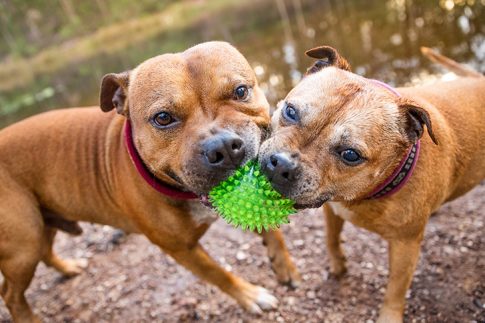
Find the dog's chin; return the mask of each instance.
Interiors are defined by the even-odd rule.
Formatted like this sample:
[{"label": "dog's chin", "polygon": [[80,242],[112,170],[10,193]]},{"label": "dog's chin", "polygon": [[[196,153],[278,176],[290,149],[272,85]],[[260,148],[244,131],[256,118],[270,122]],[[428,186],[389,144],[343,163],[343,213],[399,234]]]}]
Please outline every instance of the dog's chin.
[{"label": "dog's chin", "polygon": [[326,194],[313,201],[309,202],[304,202],[300,203],[297,201],[296,200],[294,206],[295,208],[296,209],[301,209],[318,208],[322,206],[323,204],[329,200],[330,200],[331,196],[328,194]]},{"label": "dog's chin", "polygon": [[225,180],[231,174],[223,174],[226,176],[217,176],[204,174],[200,175],[197,174],[196,180],[190,179],[186,181],[184,185],[185,189],[194,193],[199,196],[208,195],[212,189],[220,183],[220,182]]}]

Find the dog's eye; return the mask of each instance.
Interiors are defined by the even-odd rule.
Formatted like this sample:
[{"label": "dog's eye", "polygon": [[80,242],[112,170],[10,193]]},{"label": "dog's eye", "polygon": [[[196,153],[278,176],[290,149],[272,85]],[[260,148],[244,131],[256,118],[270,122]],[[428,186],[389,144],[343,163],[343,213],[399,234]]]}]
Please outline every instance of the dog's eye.
[{"label": "dog's eye", "polygon": [[153,119],[153,123],[158,127],[160,127],[162,128],[167,126],[175,122],[176,121],[169,113],[165,112],[161,112],[157,114],[156,114]]},{"label": "dog's eye", "polygon": [[297,111],[295,107],[289,104],[286,104],[283,108],[283,116],[287,121],[291,123],[295,123],[299,121],[300,119]]},{"label": "dog's eye", "polygon": [[342,151],[341,150],[340,155],[341,157],[344,162],[349,165],[354,166],[360,164],[363,160],[359,153],[352,149],[346,149]]},{"label": "dog's eye", "polygon": [[234,99],[240,101],[246,101],[249,95],[249,90],[247,86],[243,85],[241,85],[236,88],[234,92]]}]

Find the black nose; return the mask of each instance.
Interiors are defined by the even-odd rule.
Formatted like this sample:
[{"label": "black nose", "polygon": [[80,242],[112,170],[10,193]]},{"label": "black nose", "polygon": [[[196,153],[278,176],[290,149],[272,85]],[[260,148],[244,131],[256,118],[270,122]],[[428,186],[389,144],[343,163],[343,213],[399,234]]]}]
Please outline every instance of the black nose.
[{"label": "black nose", "polygon": [[286,153],[277,153],[270,156],[267,160],[265,164],[263,165],[264,171],[270,180],[275,184],[284,185],[295,180],[298,174],[299,170],[299,164],[297,159],[293,157]]},{"label": "black nose", "polygon": [[241,163],[245,155],[245,149],[243,140],[237,134],[227,131],[215,135],[205,140],[202,144],[202,148],[205,162],[211,167],[216,168],[223,168],[230,169],[237,168]]}]

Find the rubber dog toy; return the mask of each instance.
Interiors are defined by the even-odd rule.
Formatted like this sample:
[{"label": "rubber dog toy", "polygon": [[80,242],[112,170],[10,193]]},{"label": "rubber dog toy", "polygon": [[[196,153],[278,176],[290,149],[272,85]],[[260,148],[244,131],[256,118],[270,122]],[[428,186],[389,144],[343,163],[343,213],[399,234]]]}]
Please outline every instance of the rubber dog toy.
[{"label": "rubber dog toy", "polygon": [[273,188],[268,180],[261,171],[259,164],[255,161],[250,161],[235,171],[235,173],[226,180],[220,183],[211,190],[209,194],[209,200],[218,213],[222,217],[229,223],[244,230],[248,229],[252,231],[256,229],[260,234],[263,228],[267,231],[271,229],[276,229],[282,224],[289,224],[288,215],[296,213],[293,201],[285,198]]}]

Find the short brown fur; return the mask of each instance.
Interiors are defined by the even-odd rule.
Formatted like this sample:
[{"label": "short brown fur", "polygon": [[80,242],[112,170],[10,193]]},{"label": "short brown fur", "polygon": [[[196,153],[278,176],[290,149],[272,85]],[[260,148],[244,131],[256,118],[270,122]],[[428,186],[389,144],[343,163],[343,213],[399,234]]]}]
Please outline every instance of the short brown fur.
[{"label": "short brown fur", "polygon": [[[453,81],[418,87],[398,88],[399,97],[385,87],[332,65],[316,70],[310,69],[308,74],[287,96],[273,116],[273,135],[261,146],[260,159],[264,166],[270,155],[283,153],[294,158],[300,170],[294,181],[286,184],[285,194],[302,206],[318,206],[328,200],[324,206],[331,273],[337,277],[346,272],[345,259],[340,243],[340,234],[345,220],[378,234],[389,242],[389,280],[378,322],[401,322],[405,305],[405,294],[410,285],[418,258],[426,224],[431,213],[443,204],[464,194],[485,178],[485,77],[428,49],[423,53],[463,76]],[[415,169],[408,183],[393,195],[377,199],[366,198],[376,186],[390,176],[408,150],[420,138],[421,152]],[[346,165],[339,155],[339,146],[358,149],[366,159],[356,166]],[[287,123],[282,112],[289,104],[297,109],[301,120],[297,123]],[[348,95],[348,86],[359,86],[361,90],[346,101],[340,98]],[[333,49],[334,62],[342,62],[343,58]]]},{"label": "short brown fur", "polygon": [[[1,294],[15,322],[39,322],[38,317],[33,314],[24,296],[39,260],[69,276],[80,274],[80,262],[60,259],[52,250],[56,227],[80,234],[76,221],[99,223],[121,228],[127,232],[142,233],[179,263],[201,278],[213,284],[232,297],[246,309],[256,313],[276,306],[276,299],[262,287],[253,285],[221,268],[206,252],[198,242],[215,218],[197,201],[176,200],[161,194],[148,185],[137,172],[125,147],[124,126],[128,116],[133,128],[135,145],[148,168],[161,180],[181,190],[190,190],[199,194],[206,193],[215,182],[228,175],[229,171],[213,173],[203,169],[199,160],[199,141],[223,130],[237,133],[246,140],[246,159],[255,158],[262,135],[269,122],[268,104],[247,61],[234,47],[222,42],[210,42],[195,46],[182,53],[161,55],[144,62],[132,71],[105,76],[102,83],[101,106],[104,112],[115,108],[116,112],[102,113],[99,108],[76,108],[45,113],[17,123],[0,131],[0,267],[4,279]],[[280,231],[264,232],[262,236],[278,278],[283,283],[296,284],[300,278],[290,258]],[[151,116],[161,110],[168,110],[181,120],[180,124],[168,130],[156,129],[150,122]],[[246,84],[252,88],[252,95],[246,102],[236,102],[230,95],[237,84]]]}]

